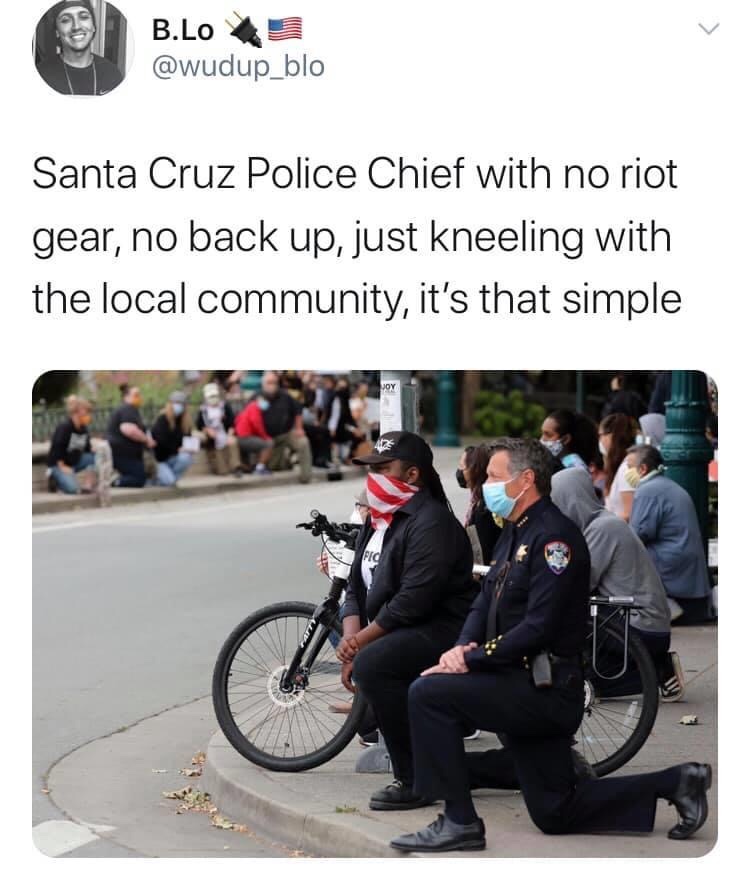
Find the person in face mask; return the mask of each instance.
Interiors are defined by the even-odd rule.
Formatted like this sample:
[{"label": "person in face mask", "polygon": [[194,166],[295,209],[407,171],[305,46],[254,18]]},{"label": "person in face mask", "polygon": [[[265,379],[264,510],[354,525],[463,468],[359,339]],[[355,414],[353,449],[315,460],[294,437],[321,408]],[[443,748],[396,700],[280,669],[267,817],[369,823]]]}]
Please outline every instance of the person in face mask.
[{"label": "person in face mask", "polygon": [[451,511],[438,473],[434,469],[432,451],[422,438],[410,432],[394,431],[382,434],[370,454],[354,459],[354,463],[369,465],[366,489],[370,516],[357,541],[343,612],[343,636],[336,653],[342,664],[342,683],[351,691],[355,686],[368,700],[388,749],[395,781],[372,795],[369,807],[378,810],[403,810],[429,804],[414,788],[413,750],[407,707],[409,685],[455,640],[476,593],[476,584],[472,579],[473,554],[466,532]]},{"label": "person in face mask", "polygon": [[562,468],[577,467],[588,469],[597,457],[597,431],[596,424],[584,415],[565,409],[552,411],[545,419],[541,428],[540,441],[560,463]]},{"label": "person in face mask", "polygon": [[273,442],[272,451],[269,462],[269,467],[273,472],[290,468],[290,458],[292,454],[296,455],[299,468],[299,483],[309,483],[312,476],[312,455],[310,443],[305,433],[301,405],[286,391],[281,389],[279,375],[274,371],[267,371],[263,374],[258,404],[262,413],[265,430]]},{"label": "person in face mask", "polygon": [[107,428],[107,439],[111,447],[113,466],[120,476],[113,485],[117,487],[132,487],[141,488],[146,484],[147,476],[144,460],[144,448],[154,449],[155,442],[147,431],[140,412],[142,397],[139,387],[123,385],[121,389],[123,402],[111,415]]},{"label": "person in face mask", "polygon": [[[70,396],[66,403],[67,418],[57,426],[52,437],[48,459],[48,478],[51,490],[58,490],[65,494],[74,495],[82,492],[91,493],[95,484],[94,466],[95,462],[88,426],[91,421],[91,406],[89,402],[76,396]],[[78,481],[77,474],[85,471],[83,486]]]},{"label": "person in face mask", "polygon": [[210,382],[203,387],[203,401],[196,416],[195,427],[200,433],[205,448],[210,469],[214,475],[226,475],[232,470],[237,477],[242,475],[236,439],[234,434],[235,416],[230,404],[224,400],[221,390],[216,383]]},{"label": "person in face mask", "polygon": [[631,448],[626,457],[628,480],[635,490],[630,525],[644,544],[656,567],[667,594],[673,621],[683,624],[701,623],[713,617],[711,587],[700,527],[692,498],[679,484],[664,475],[665,467],[660,453],[654,446],[642,445]]},{"label": "person in face mask", "polygon": [[464,524],[472,544],[476,563],[486,565],[490,563],[495,546],[502,531],[503,519],[497,517],[486,507],[481,489],[487,477],[487,466],[490,454],[489,446],[483,443],[477,446],[469,446],[462,452],[456,472],[458,486],[469,491],[469,501],[464,520]]},{"label": "person in face mask", "polygon": [[478,817],[471,798],[471,783],[462,737],[462,723],[467,717],[483,730],[504,734],[507,745],[501,756],[507,763],[508,778],[517,778],[531,818],[543,832],[553,834],[616,831],[650,832],[653,828],[657,798],[667,799],[677,808],[679,820],[669,837],[685,839],[701,827],[707,816],[706,792],[711,782],[710,766],[691,763],[652,773],[616,778],[581,778],[576,775],[570,744],[585,712],[582,655],[586,637],[591,564],[586,542],[579,528],[550,501],[550,454],[536,439],[502,439],[495,445],[483,491],[487,507],[509,520],[512,534],[501,538],[495,561],[454,645],[409,688],[409,715],[414,736],[415,792],[429,799],[445,799],[445,813],[424,829],[395,838],[390,845],[400,851],[434,852],[482,849],[486,846],[484,824]]},{"label": "person in face mask", "polygon": [[157,418],[152,428],[152,436],[156,444],[154,450],[157,467],[155,483],[161,486],[174,486],[191,465],[193,460],[192,453],[185,448],[191,444],[192,422],[187,407],[187,398],[183,391],[175,391],[170,395],[168,403]]}]

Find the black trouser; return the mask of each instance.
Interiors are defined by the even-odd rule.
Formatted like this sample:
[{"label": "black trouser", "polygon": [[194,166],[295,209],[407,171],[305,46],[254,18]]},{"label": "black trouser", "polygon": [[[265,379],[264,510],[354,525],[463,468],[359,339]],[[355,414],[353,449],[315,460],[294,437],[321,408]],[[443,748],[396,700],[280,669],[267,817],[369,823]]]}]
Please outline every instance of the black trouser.
[{"label": "black trouser", "polygon": [[[409,713],[414,740],[415,791],[431,798],[466,802],[472,786],[520,786],[532,821],[545,833],[597,832],[614,830],[646,832],[652,830],[657,798],[668,796],[677,788],[680,770],[676,767],[649,774],[576,781],[571,754],[571,737],[580,723],[583,710],[583,691],[579,672],[570,686],[538,690],[532,685],[527,669],[509,668],[505,671],[431,676],[417,680],[409,690]],[[467,718],[479,728],[507,735],[507,748],[476,757],[470,773],[465,756],[462,725]],[[476,784],[478,766],[486,766],[481,778],[492,783]]]},{"label": "black trouser", "polygon": [[331,439],[329,431],[324,427],[316,425],[304,424],[304,431],[310,443],[312,456],[313,465],[318,466],[322,466],[331,461]]},{"label": "black trouser", "polygon": [[436,664],[443,653],[454,645],[461,628],[461,623],[429,623],[413,627],[401,628],[387,634],[361,650],[354,659],[353,680],[371,706],[389,753],[395,777],[407,784],[414,783],[414,770],[408,710],[408,693],[410,684],[427,668]]},{"label": "black trouser", "polygon": [[116,483],[116,487],[124,487],[143,488],[146,482],[147,476],[143,459],[127,457],[113,453],[113,467],[121,474]]}]

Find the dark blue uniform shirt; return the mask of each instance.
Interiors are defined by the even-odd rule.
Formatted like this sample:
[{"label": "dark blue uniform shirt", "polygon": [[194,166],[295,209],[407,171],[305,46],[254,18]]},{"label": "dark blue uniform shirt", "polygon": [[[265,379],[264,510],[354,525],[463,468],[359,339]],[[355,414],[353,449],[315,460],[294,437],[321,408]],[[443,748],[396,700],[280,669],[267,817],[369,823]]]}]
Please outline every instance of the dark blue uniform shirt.
[{"label": "dark blue uniform shirt", "polygon": [[586,634],[590,572],[590,558],[584,537],[576,525],[559,511],[546,496],[532,505],[499,539],[493,557],[493,564],[468,615],[457,644],[480,643],[478,648],[466,654],[465,661],[470,670],[486,670],[513,664],[519,665],[544,649],[560,657],[576,656],[583,651]]}]

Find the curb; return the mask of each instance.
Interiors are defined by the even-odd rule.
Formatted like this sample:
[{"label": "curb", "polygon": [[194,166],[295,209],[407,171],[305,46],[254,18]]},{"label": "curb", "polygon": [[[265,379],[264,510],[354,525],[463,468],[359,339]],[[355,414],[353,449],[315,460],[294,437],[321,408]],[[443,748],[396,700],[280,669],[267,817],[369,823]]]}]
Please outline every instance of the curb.
[{"label": "curb", "polygon": [[[269,476],[254,478],[248,475],[240,479],[221,477],[209,483],[191,483],[188,477],[172,488],[153,487],[126,489],[112,488],[112,507],[142,503],[167,501],[257,489],[264,489],[300,483],[297,471],[282,471]],[[35,501],[32,497],[32,515],[39,515],[99,508],[97,495],[71,496],[56,494],[45,494]],[[339,470],[344,480],[362,477],[362,470],[353,467],[344,467]],[[313,468],[311,482],[320,483],[328,481],[328,470]]]},{"label": "curb", "polygon": [[208,746],[201,782],[223,814],[248,826],[253,830],[292,849],[319,857],[359,858],[364,857],[405,857],[418,855],[405,855],[389,847],[389,841],[402,831],[398,828],[356,813],[335,813],[330,805],[295,792],[272,780],[266,772],[240,757],[220,731],[212,736]]}]

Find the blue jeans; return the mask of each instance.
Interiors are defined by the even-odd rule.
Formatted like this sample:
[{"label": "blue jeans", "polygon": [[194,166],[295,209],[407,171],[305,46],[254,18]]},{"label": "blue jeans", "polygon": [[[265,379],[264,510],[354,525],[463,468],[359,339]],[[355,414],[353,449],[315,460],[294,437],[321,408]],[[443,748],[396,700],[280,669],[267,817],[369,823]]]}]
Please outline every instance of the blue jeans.
[{"label": "blue jeans", "polygon": [[65,472],[57,466],[50,468],[50,474],[52,478],[56,483],[59,490],[65,494],[74,495],[80,493],[80,486],[75,474],[95,465],[95,458],[93,453],[88,452],[82,454],[78,462],[71,473]]},{"label": "blue jeans", "polygon": [[193,462],[192,455],[186,452],[179,452],[179,453],[157,464],[156,484],[162,486],[175,486],[178,480],[187,470]]}]

